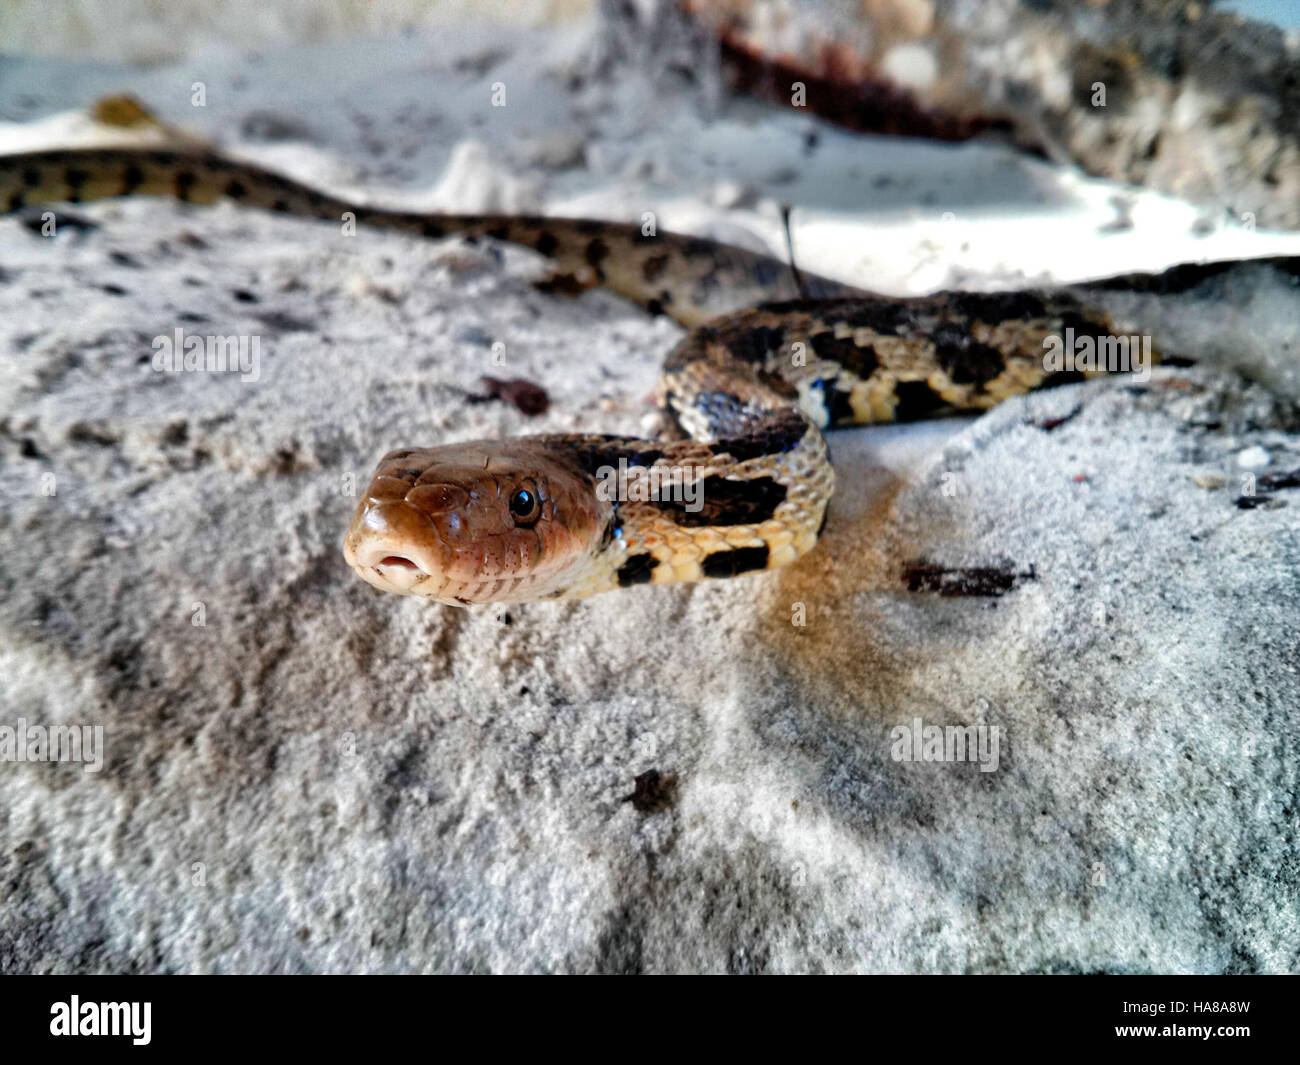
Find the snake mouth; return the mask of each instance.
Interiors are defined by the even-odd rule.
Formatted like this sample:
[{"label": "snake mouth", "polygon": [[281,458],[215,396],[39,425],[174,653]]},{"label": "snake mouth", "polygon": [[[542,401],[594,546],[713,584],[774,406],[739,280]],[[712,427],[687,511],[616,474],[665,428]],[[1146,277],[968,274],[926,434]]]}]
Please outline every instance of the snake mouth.
[{"label": "snake mouth", "polygon": [[433,573],[407,556],[375,552],[367,558],[363,548],[360,557],[354,556],[349,559],[358,575],[367,582],[382,590],[402,594],[421,594],[433,577]]},{"label": "snake mouth", "polygon": [[365,581],[382,590],[404,594],[428,594],[426,590],[441,585],[445,576],[447,560],[438,540],[432,535],[427,520],[412,508],[404,504],[374,506],[363,504],[345,540],[344,553],[346,560]]},{"label": "snake mouth", "polygon": [[420,594],[420,588],[433,577],[431,572],[405,555],[387,554],[377,558],[372,557],[361,564],[369,570],[357,569],[361,576],[375,587],[401,594]]}]

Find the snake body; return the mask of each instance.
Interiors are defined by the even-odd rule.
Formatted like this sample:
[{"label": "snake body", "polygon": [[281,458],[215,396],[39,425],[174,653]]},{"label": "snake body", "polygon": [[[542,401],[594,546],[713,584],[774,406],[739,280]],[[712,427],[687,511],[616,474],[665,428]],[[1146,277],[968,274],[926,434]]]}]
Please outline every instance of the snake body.
[{"label": "snake body", "polygon": [[580,597],[613,588],[735,576],[790,564],[815,546],[835,484],[822,430],[838,425],[907,420],[960,410],[983,410],[1029,389],[1084,376],[1044,370],[1044,342],[1063,333],[1107,337],[1113,324],[1103,308],[1075,290],[981,294],[956,292],[906,299],[878,297],[811,274],[799,278],[781,261],[716,242],[605,221],[390,211],[348,202],[262,168],[199,149],[112,148],[41,152],[0,158],[0,210],[128,195],[163,195],[200,204],[224,198],[266,210],[435,237],[489,237],[534,249],[584,284],[602,284],[692,329],[666,359],[657,394],[672,428],[659,440],[591,434],[555,434],[389,451],[379,463],[345,537],[344,556],[360,577],[381,589],[452,604]]}]

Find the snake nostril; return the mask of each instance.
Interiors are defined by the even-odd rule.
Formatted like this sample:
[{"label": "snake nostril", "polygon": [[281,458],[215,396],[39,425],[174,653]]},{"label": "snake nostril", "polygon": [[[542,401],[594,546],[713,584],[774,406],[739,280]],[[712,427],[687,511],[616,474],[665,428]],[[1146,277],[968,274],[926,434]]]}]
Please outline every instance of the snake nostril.
[{"label": "snake nostril", "polygon": [[421,568],[409,559],[401,556],[389,555],[379,560],[378,565],[380,566],[399,567],[417,571]]}]

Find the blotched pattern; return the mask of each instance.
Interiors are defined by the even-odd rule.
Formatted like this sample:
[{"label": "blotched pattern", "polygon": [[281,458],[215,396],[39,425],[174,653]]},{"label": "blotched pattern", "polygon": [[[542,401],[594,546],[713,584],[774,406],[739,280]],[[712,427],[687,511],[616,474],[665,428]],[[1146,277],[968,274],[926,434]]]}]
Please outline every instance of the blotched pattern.
[{"label": "blotched pattern", "polygon": [[[344,201],[262,168],[205,151],[124,148],[33,153],[0,158],[0,208],[15,211],[28,206],[127,195],[164,195],[199,204],[225,198],[262,209],[438,237],[492,238],[528,247],[552,260],[556,278],[580,285],[603,285],[694,329],[667,358],[658,391],[676,439],[657,441],[579,434],[542,436],[392,451],[382,460],[345,538],[344,553],[361,577],[382,589],[452,604],[576,597],[619,587],[727,577],[788,565],[814,547],[835,485],[821,429],[843,424],[910,420],[958,410],[984,410],[1019,392],[1083,376],[1044,369],[1044,341],[1053,336],[1106,337],[1113,327],[1105,315],[1067,292],[955,293],[887,300],[808,273],[798,277],[781,261],[718,243],[607,221],[397,212]],[[608,492],[609,470],[634,472]]]}]

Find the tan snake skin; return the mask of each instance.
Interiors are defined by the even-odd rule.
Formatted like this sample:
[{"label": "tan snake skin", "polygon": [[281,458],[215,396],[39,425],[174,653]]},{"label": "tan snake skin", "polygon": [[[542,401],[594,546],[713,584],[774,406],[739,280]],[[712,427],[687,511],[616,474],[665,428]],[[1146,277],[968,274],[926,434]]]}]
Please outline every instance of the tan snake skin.
[{"label": "tan snake skin", "polygon": [[1109,337],[1111,322],[1075,292],[951,293],[912,299],[880,298],[810,274],[799,279],[780,261],[719,243],[604,221],[400,213],[346,202],[267,170],[199,149],[119,148],[46,152],[0,158],[0,211],[126,195],[163,195],[198,204],[224,198],[263,209],[431,236],[487,237],[533,248],[583,284],[601,284],[694,329],[667,358],[659,386],[661,404],[678,431],[659,441],[598,435],[560,434],[395,450],[383,457],[345,537],[344,554],[359,576],[378,588],[452,604],[578,597],[613,588],[735,576],[789,564],[815,546],[835,482],[821,430],[843,424],[915,419],[954,411],[987,409],[1011,395],[1091,373],[1049,373],[1044,367],[1044,342],[1055,335]]}]

